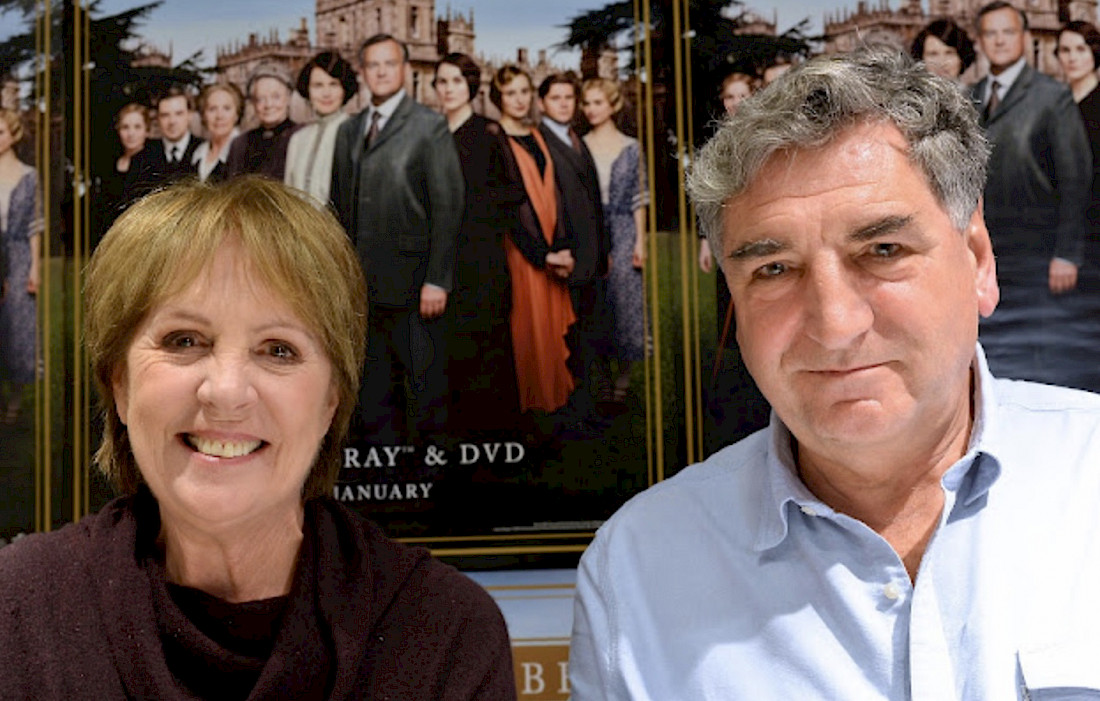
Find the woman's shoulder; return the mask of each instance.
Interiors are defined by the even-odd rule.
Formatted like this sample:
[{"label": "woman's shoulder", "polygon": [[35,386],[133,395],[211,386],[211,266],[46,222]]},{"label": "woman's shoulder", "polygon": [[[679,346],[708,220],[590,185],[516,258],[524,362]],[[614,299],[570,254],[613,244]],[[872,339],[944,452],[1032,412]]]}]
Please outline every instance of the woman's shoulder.
[{"label": "woman's shoulder", "polygon": [[352,529],[358,537],[352,537],[351,542],[358,542],[365,552],[360,553],[374,583],[375,595],[392,603],[404,602],[414,607],[427,607],[434,615],[467,616],[481,611],[499,617],[499,611],[492,599],[482,587],[452,566],[435,559],[427,549],[398,542],[387,536],[379,525],[329,497],[313,500],[336,521],[337,529]]},{"label": "woman's shoulder", "polygon": [[86,583],[89,569],[102,554],[97,554],[96,543],[104,537],[114,540],[117,532],[127,529],[125,524],[134,522],[128,516],[128,499],[115,499],[99,512],[52,532],[32,534],[19,539],[0,550],[0,599],[9,605],[37,606],[50,596],[66,596],[65,592],[72,593],[72,584]]},{"label": "woman's shoulder", "polygon": [[33,534],[20,538],[0,549],[0,592],[6,591],[14,578],[20,579],[31,572],[47,573],[53,575],[83,566],[89,555],[96,538],[126,527],[126,523],[132,523],[130,498],[119,498],[110,502],[95,514],[87,516],[78,522],[68,524],[55,531]]}]

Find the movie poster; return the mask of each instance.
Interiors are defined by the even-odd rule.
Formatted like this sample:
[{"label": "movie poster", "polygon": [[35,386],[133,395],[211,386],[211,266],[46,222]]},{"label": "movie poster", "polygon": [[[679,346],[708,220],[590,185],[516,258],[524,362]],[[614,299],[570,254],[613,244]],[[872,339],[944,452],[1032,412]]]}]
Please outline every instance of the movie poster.
[{"label": "movie poster", "polygon": [[[97,238],[126,204],[155,185],[118,169],[119,154],[176,143],[185,129],[179,162],[201,178],[235,170],[232,142],[284,150],[283,173],[293,172],[297,186],[333,203],[353,239],[369,236],[360,214],[406,185],[404,170],[372,185],[362,170],[344,179],[330,139],[328,163],[319,165],[323,131],[334,121],[355,120],[371,101],[369,78],[361,68],[360,44],[377,32],[392,35],[408,48],[402,87],[408,99],[444,115],[449,108],[435,84],[436,65],[444,55],[463,54],[478,70],[465,87],[475,115],[518,123],[529,149],[502,132],[495,143],[454,141],[467,169],[442,179],[465,181],[466,197],[443,312],[410,311],[409,284],[417,295],[430,286],[430,243],[414,240],[413,223],[397,233],[397,257],[358,246],[375,297],[362,397],[334,497],[381,523],[395,537],[471,551],[487,546],[564,548],[575,554],[621,502],[653,483],[652,438],[662,410],[654,378],[661,371],[646,273],[655,246],[644,134],[639,131],[639,88],[630,23],[616,25],[612,44],[585,50],[567,45],[572,20],[601,5],[585,0],[535,5],[486,0],[446,4],[429,0],[336,2],[303,0],[223,3],[168,0],[148,6],[124,0],[100,0],[92,18],[123,28],[116,63],[97,62],[93,91],[100,97],[89,128],[96,138]],[[592,128],[577,84],[598,76],[608,138],[588,146]],[[540,130],[540,87],[548,78],[558,81],[546,91],[569,93],[565,111],[555,115],[558,133]],[[524,114],[504,113],[492,82],[505,68],[504,90],[522,84],[530,107]],[[401,156],[402,116],[397,111],[367,148]],[[343,90],[335,111],[309,91],[318,66]],[[276,117],[271,117],[267,89],[292,92]],[[399,211],[430,221],[428,196]],[[227,125],[215,109],[222,100],[239,109]],[[534,231],[546,239],[534,254],[520,239]],[[543,181],[523,179],[526,162],[539,170]],[[179,106],[187,117],[183,129],[171,114]],[[311,137],[288,143],[298,128]],[[562,178],[557,195],[549,171]],[[547,192],[560,201],[544,207]],[[223,163],[214,151],[229,150]]]}]

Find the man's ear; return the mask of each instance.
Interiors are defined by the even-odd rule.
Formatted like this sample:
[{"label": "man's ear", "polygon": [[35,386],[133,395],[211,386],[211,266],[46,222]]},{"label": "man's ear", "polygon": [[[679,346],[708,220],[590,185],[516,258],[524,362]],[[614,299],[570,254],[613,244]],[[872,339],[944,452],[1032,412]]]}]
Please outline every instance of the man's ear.
[{"label": "man's ear", "polygon": [[965,232],[967,245],[975,265],[975,286],[977,294],[979,314],[984,317],[991,316],[999,301],[999,288],[996,276],[996,262],[989,233],[984,221],[984,202],[980,199]]}]

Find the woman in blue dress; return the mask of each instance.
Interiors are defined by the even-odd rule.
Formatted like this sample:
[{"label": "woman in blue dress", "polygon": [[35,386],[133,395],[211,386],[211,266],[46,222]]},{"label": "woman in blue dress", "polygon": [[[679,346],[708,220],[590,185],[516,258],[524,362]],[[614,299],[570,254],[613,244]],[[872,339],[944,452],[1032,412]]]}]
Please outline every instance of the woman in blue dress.
[{"label": "woman in blue dress", "polygon": [[14,146],[22,138],[23,130],[19,114],[11,110],[0,110],[0,242],[3,246],[7,265],[4,284],[6,290],[0,312],[0,423],[15,423],[21,406],[24,388],[35,379],[36,339],[36,297],[39,286],[39,251],[42,229],[42,222],[38,196],[38,181],[35,169],[21,162],[14,151]]},{"label": "woman in blue dress", "polygon": [[611,242],[611,261],[608,280],[608,298],[614,318],[614,338],[618,367],[613,385],[613,398],[617,401],[624,401],[630,384],[633,362],[644,359],[646,339],[642,270],[646,259],[646,207],[648,203],[648,189],[641,165],[639,142],[622,133],[615,124],[615,115],[622,109],[623,100],[619,83],[608,79],[596,78],[585,81],[582,91],[582,110],[592,129],[583,138],[595,162],[600,186],[605,222],[609,230]]}]

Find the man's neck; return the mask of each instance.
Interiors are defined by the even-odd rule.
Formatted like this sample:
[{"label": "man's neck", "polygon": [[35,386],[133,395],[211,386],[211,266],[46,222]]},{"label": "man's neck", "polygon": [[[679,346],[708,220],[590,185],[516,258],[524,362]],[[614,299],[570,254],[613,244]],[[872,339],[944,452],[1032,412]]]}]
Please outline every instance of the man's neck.
[{"label": "man's neck", "polygon": [[371,103],[373,109],[378,109],[391,102],[397,102],[398,100],[404,93],[403,88],[392,94],[384,96],[372,96]]},{"label": "man's neck", "polygon": [[879,449],[866,446],[829,455],[816,452],[794,443],[799,478],[815,496],[835,510],[861,521],[888,541],[905,564],[910,575],[914,579],[925,548],[938,525],[944,504],[942,477],[967,452],[974,420],[974,382],[971,375],[968,395],[938,426],[922,445],[915,435]]},{"label": "man's neck", "polygon": [[190,133],[186,131],[183,135],[176,139],[170,139],[166,137],[164,139],[165,147],[170,151],[173,147],[177,147],[182,151],[186,147]]},{"label": "man's neck", "polygon": [[1001,76],[1007,72],[1011,73],[1013,68],[1019,66],[1025,59],[1021,56],[1011,63],[1005,65],[995,66],[991,65],[990,70],[990,74],[995,77]]}]

